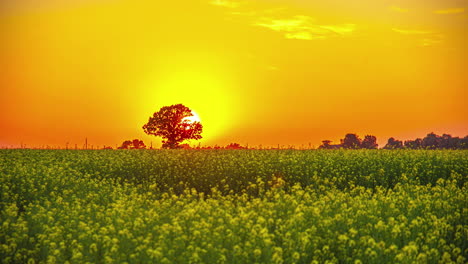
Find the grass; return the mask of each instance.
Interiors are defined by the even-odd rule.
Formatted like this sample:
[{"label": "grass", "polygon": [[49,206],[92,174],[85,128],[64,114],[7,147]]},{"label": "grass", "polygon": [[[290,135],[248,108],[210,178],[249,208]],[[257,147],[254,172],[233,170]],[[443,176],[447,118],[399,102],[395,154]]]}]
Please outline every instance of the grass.
[{"label": "grass", "polygon": [[467,199],[468,151],[386,150],[331,151],[321,150],[132,150],[111,151],[41,150],[0,150],[0,258],[3,263],[125,263],[409,263],[466,263],[468,252],[468,218]]}]

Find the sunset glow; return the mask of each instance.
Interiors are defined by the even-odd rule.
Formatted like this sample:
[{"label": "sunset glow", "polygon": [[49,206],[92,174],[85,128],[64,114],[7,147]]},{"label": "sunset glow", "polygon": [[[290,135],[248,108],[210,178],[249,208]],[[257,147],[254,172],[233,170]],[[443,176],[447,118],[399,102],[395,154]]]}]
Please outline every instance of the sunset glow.
[{"label": "sunset glow", "polygon": [[96,146],[115,146],[128,139],[141,138],[147,145],[160,146],[162,139],[146,135],[141,128],[151,115],[164,106],[181,103],[197,112],[203,123],[202,145],[225,145],[232,142],[253,146],[302,145],[318,146],[324,138],[338,142],[347,133],[374,134],[382,146],[390,136],[401,140],[422,137],[431,132],[464,136],[468,133],[467,86],[467,42],[468,6],[466,1],[452,0],[375,1],[371,0],[356,1],[340,0],[320,1],[298,0],[187,0],[177,1],[123,0],[44,0],[40,1],[6,0],[0,6],[0,147],[18,147],[25,144],[31,147],[77,145],[81,147],[85,141]]},{"label": "sunset glow", "polygon": [[201,122],[201,120],[197,113],[196,112],[192,110],[192,116],[188,117],[186,117],[182,120],[186,120],[189,123],[197,122]]}]

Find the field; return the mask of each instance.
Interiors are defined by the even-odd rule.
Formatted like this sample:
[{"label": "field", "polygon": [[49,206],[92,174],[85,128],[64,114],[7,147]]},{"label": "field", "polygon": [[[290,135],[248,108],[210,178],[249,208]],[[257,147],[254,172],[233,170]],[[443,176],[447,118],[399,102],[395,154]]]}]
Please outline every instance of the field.
[{"label": "field", "polygon": [[466,263],[468,259],[468,201],[467,197],[468,151],[395,150],[374,150],[113,150],[0,150],[0,258],[3,263],[279,263]]}]

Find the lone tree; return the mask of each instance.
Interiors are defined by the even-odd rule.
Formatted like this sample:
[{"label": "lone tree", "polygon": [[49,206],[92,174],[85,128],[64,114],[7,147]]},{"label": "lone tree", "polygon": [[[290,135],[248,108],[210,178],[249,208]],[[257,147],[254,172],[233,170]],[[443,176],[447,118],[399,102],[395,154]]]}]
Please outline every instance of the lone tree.
[{"label": "lone tree", "polygon": [[175,149],[180,147],[180,143],[186,140],[193,139],[197,140],[202,138],[201,134],[203,128],[201,123],[197,121],[192,121],[188,118],[194,115],[188,107],[181,104],[177,104],[175,105],[162,107],[159,111],[154,113],[152,117],[150,117],[148,123],[143,126],[144,132],[149,135],[159,136],[163,138],[162,147],[165,148]]}]

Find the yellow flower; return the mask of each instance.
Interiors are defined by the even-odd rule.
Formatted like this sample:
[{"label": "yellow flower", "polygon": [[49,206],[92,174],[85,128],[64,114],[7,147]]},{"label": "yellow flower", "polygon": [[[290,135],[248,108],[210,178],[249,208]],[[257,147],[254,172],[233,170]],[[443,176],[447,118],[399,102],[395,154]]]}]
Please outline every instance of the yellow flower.
[{"label": "yellow flower", "polygon": [[296,261],[300,259],[300,253],[296,252],[294,252],[292,256],[295,261],[296,259]]},{"label": "yellow flower", "polygon": [[344,235],[346,234],[342,234],[338,236],[338,240],[342,242],[345,242],[349,239],[348,236]]},{"label": "yellow flower", "polygon": [[90,246],[90,252],[93,253],[97,252],[97,247],[96,243],[92,243]]}]

